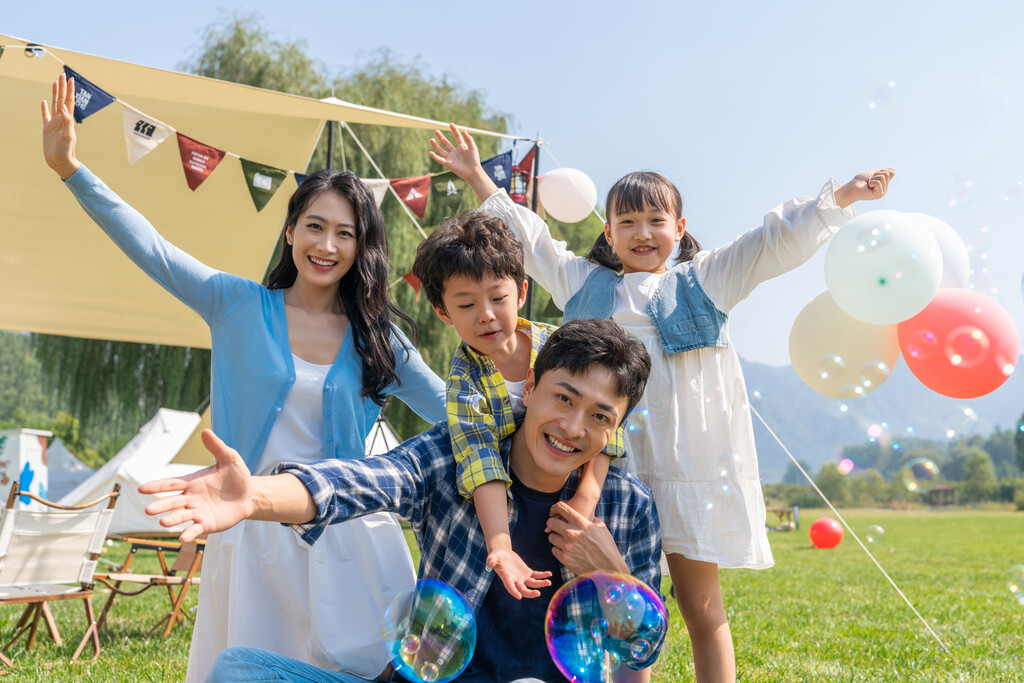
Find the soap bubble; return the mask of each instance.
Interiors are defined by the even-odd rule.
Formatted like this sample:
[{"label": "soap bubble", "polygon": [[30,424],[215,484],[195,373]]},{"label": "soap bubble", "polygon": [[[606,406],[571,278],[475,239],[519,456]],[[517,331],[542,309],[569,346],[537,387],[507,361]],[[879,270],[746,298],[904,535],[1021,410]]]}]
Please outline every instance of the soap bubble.
[{"label": "soap bubble", "polygon": [[646,407],[638,406],[631,410],[628,414],[625,425],[625,433],[630,434],[641,435],[648,431],[650,426],[650,412]]},{"label": "soap bubble", "polygon": [[878,360],[872,360],[862,365],[859,377],[862,385],[867,391],[876,388],[888,378],[891,373],[891,369],[884,361]]},{"label": "soap bubble", "polygon": [[549,605],[545,620],[545,634],[549,652],[560,671],[573,683],[603,683],[609,679],[608,673],[621,666],[634,670],[641,670],[651,665],[657,657],[667,632],[668,614],[658,595],[646,584],[631,576],[616,573],[595,572],[572,579],[557,590]]},{"label": "soap bubble", "polygon": [[944,425],[944,429],[946,437],[951,439],[971,433],[977,429],[978,418],[977,414],[971,407],[963,406],[945,416]]},{"label": "soap bubble", "polygon": [[1010,568],[1007,578],[1007,584],[1008,588],[1020,605],[1024,606],[1024,565],[1017,565]]},{"label": "soap bubble", "polygon": [[838,463],[837,468],[840,473],[844,475],[848,474],[855,469],[855,464],[852,460],[848,458],[844,458]]},{"label": "soap bubble", "polygon": [[892,80],[875,84],[870,90],[868,108],[873,111],[878,111],[890,109],[895,101],[895,93],[896,83]]},{"label": "soap bubble", "polygon": [[956,175],[949,180],[948,187],[948,205],[951,207],[956,207],[969,205],[973,201],[975,190],[975,186],[972,180],[963,178],[962,176]]},{"label": "soap bubble", "polygon": [[915,492],[929,486],[937,480],[939,476],[939,468],[934,462],[927,458],[914,458],[906,463],[903,470],[903,482],[908,491]]},{"label": "soap bubble", "polygon": [[383,632],[385,645],[390,652],[394,666],[407,679],[415,683],[445,683],[454,679],[465,669],[472,657],[476,642],[476,627],[474,615],[469,605],[459,592],[444,582],[432,579],[423,579],[397,595],[386,612]]},{"label": "soap bubble", "polygon": [[1004,201],[1009,201],[1019,199],[1024,196],[1024,181],[1016,181],[1009,184],[1004,191]]},{"label": "soap bubble", "polygon": [[818,363],[817,368],[819,377],[824,380],[830,379],[837,376],[845,368],[845,363],[841,357],[832,353],[821,358]]},{"label": "soap bubble", "polygon": [[872,525],[867,528],[866,537],[869,543],[877,543],[881,541],[885,533],[883,527],[876,525]]}]

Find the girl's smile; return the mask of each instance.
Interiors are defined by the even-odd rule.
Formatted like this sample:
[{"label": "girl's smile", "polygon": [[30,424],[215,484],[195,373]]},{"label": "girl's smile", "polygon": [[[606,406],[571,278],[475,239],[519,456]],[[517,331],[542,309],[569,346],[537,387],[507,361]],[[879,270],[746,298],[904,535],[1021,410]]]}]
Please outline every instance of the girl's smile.
[{"label": "girl's smile", "polygon": [[666,263],[675,251],[676,246],[685,231],[685,218],[676,218],[666,211],[654,206],[648,206],[639,211],[627,211],[609,215],[609,223],[605,225],[605,238],[621,261],[625,273],[640,272],[661,273],[666,271]]}]

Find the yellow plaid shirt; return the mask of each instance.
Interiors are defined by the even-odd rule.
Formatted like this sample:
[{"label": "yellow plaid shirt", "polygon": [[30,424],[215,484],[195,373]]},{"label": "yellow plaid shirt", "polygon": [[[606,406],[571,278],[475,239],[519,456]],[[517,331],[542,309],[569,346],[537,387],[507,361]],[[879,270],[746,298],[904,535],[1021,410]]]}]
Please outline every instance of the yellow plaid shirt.
[{"label": "yellow plaid shirt", "polygon": [[[455,352],[446,387],[447,415],[453,452],[457,465],[457,479],[460,495],[470,499],[475,488],[490,481],[502,480],[507,486],[511,483],[499,452],[499,442],[513,433],[517,427],[511,401],[503,377],[489,357],[478,353],[463,341]],[[534,365],[538,352],[556,326],[518,318],[516,330],[529,334],[531,340],[530,367]],[[621,425],[604,451],[613,460],[625,454]]]}]

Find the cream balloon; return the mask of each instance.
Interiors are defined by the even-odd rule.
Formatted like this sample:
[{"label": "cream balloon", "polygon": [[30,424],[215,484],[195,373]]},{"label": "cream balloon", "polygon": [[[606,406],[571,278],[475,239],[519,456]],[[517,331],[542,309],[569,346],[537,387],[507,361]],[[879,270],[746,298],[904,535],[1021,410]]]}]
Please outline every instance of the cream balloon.
[{"label": "cream balloon", "polygon": [[539,180],[539,198],[546,212],[559,221],[567,223],[575,223],[584,220],[594,208],[597,197],[596,187],[591,179],[580,170],[568,168],[560,168],[545,173]]},{"label": "cream balloon", "polygon": [[940,283],[940,288],[966,288],[970,272],[970,264],[967,249],[962,239],[956,231],[944,221],[924,213],[907,213],[929,229],[936,239],[942,255],[942,277]]},{"label": "cream balloon", "polygon": [[825,258],[825,275],[828,289],[836,303],[848,314],[861,321],[874,324],[895,324],[914,316],[926,307],[938,290],[942,274],[942,254],[933,233],[913,217],[899,211],[883,210],[866,213],[851,220],[831,239]]},{"label": "cream balloon", "polygon": [[857,320],[846,313],[837,305],[829,293],[825,291],[808,304],[797,317],[791,330],[789,345],[791,363],[798,376],[808,387],[823,395],[834,398],[855,398],[872,392],[888,377],[899,358],[899,343],[896,325],[874,325]]}]

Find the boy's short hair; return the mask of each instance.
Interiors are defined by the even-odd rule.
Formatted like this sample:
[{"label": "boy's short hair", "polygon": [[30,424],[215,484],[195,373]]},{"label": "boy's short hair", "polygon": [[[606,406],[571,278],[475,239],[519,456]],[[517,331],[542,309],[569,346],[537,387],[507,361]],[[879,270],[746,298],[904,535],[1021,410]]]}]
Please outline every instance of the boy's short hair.
[{"label": "boy's short hair", "polygon": [[444,311],[443,294],[449,278],[458,275],[465,275],[481,280],[486,274],[501,279],[508,278],[520,288],[526,279],[523,248],[510,229],[502,220],[479,211],[467,211],[445,219],[418,247],[412,270],[413,275],[418,278],[430,304]]},{"label": "boy's short hair", "polygon": [[578,319],[566,323],[552,333],[537,355],[534,365],[534,381],[539,382],[544,373],[550,370],[562,368],[574,375],[583,375],[594,363],[609,369],[614,379],[614,390],[619,397],[624,397],[628,400],[627,412],[637,405],[643,395],[651,368],[649,353],[640,341],[626,334],[619,325],[608,319]]}]

